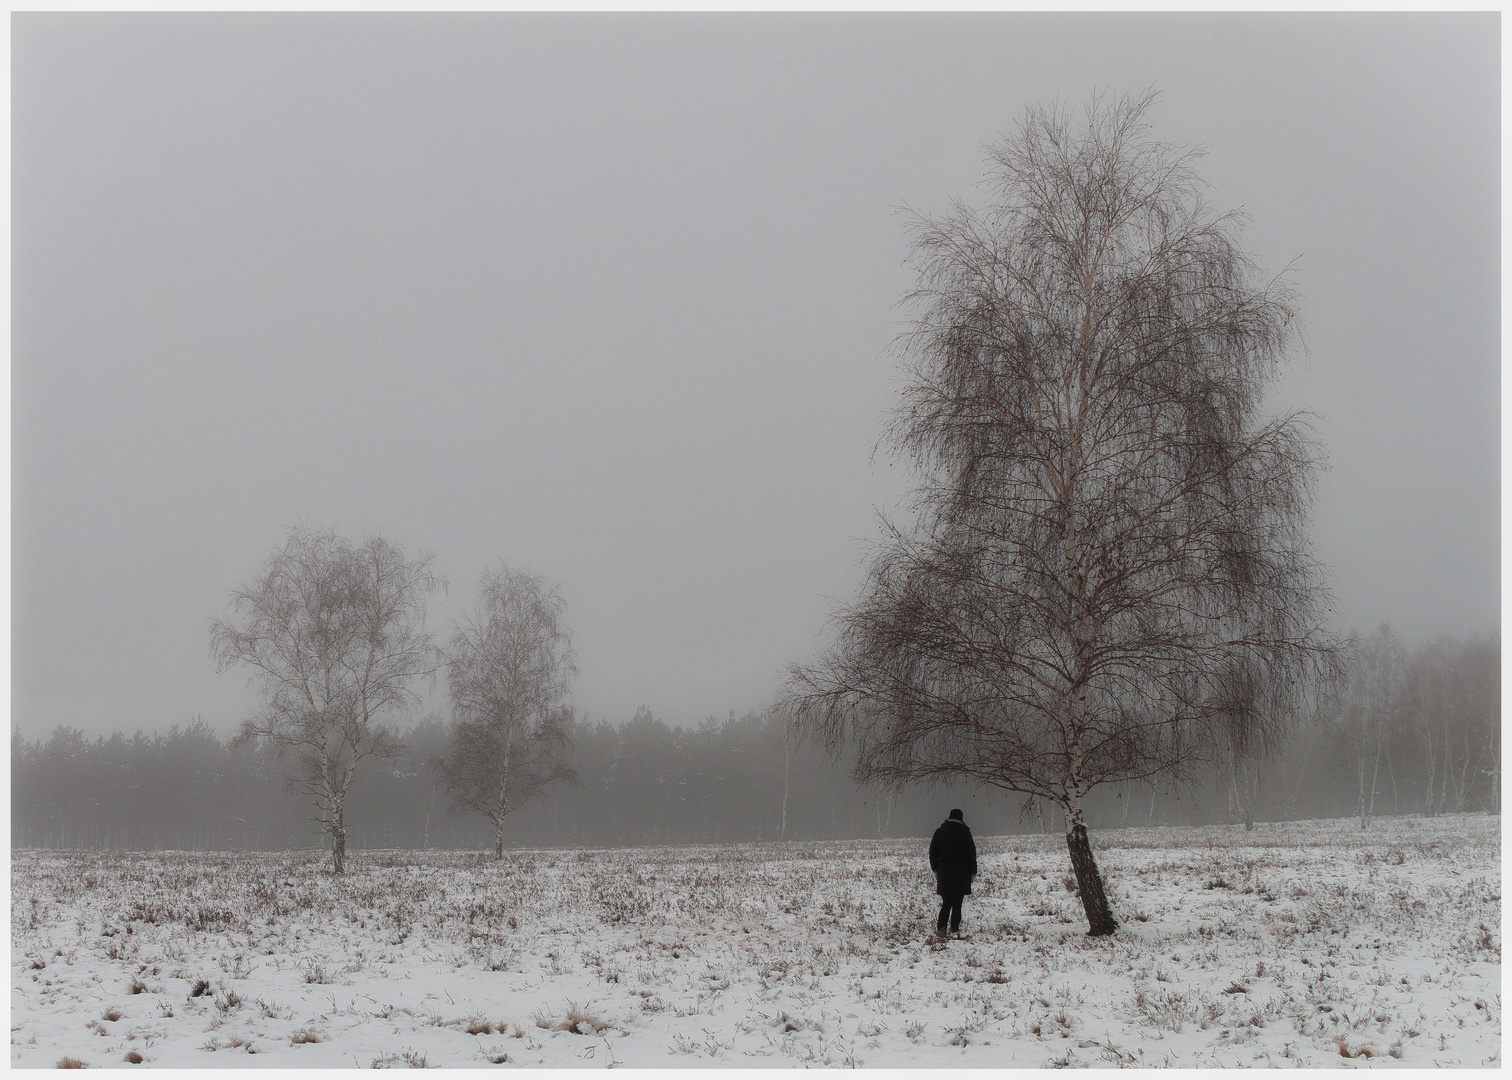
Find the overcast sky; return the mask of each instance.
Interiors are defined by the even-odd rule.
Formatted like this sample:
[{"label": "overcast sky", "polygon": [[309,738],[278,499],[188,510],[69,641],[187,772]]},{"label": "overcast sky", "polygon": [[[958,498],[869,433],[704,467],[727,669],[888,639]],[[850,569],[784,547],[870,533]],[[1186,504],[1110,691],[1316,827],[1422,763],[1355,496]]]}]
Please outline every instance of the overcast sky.
[{"label": "overcast sky", "polygon": [[12,718],[30,738],[67,723],[91,732],[166,728],[198,714],[229,731],[254,702],[241,673],[217,674],[207,652],[207,623],[298,519],[433,551],[451,586],[430,613],[440,630],[472,600],[481,569],[499,557],[561,583],[579,641],[578,706],[617,722],[643,703],[674,724],[766,705],[785,662],[813,654],[831,601],[852,596],[862,577],[860,542],[904,490],[898,471],[869,456],[898,385],[892,341],[910,283],[900,205],[941,212],[955,194],[976,199],[985,142],[1009,130],[1027,104],[1158,86],[1157,137],[1211,148],[1200,167],[1218,204],[1250,214],[1249,246],[1272,271],[1295,259],[1312,351],[1292,366],[1274,404],[1316,410],[1333,465],[1321,481],[1313,535],[1334,579],[1342,627],[1390,622],[1406,639],[1489,630],[1499,615],[1499,19],[1497,15],[508,16],[22,15],[13,15]]}]

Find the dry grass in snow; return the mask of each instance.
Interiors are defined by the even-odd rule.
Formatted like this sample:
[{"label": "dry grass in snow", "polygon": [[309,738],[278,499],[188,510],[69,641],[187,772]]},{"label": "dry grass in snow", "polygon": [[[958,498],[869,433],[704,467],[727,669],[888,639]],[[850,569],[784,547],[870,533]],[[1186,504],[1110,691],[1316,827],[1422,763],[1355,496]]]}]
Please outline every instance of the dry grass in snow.
[{"label": "dry grass in snow", "polygon": [[318,853],[12,853],[12,1064],[18,1066],[489,1066],[842,1066],[1237,1065],[1371,1066],[1500,1065],[1500,843],[1498,818],[1383,819],[1363,834],[1350,820],[1260,826],[1251,834],[1229,827],[1108,831],[1093,836],[1122,928],[1112,939],[1088,939],[1061,836],[979,838],[981,870],[959,940],[936,942],[924,840],[519,852],[498,863],[470,852],[352,852],[346,878],[332,877]]}]

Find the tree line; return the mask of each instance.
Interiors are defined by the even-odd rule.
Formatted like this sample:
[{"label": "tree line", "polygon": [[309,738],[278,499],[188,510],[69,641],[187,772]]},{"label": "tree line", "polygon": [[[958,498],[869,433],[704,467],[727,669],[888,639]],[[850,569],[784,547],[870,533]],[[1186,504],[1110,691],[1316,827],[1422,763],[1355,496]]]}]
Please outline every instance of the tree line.
[{"label": "tree line", "polygon": [[[782,720],[767,712],[708,719],[692,728],[670,726],[644,706],[622,724],[576,718],[569,727],[569,751],[563,760],[577,780],[554,785],[506,817],[506,845],[611,845],[919,835],[934,827],[955,798],[990,832],[1030,827],[1014,820],[1017,808],[984,792],[952,788],[891,793],[869,788],[851,779],[852,761],[785,743]],[[303,798],[271,745],[223,739],[202,719],[164,733],[85,737],[73,728],[59,728],[45,741],[12,736],[12,845],[19,847],[149,849],[287,849],[330,844],[317,804]],[[346,805],[351,843],[356,848],[495,847],[499,839],[494,822],[454,797],[436,766],[454,744],[455,724],[432,716],[395,735],[396,755],[361,772],[351,786]]]},{"label": "tree line", "polygon": [[[925,836],[958,804],[976,831],[986,834],[1062,830],[1059,809],[1040,799],[1029,804],[979,784],[886,791],[853,779],[854,749],[831,760],[815,746],[786,749],[781,719],[770,710],[708,719],[691,728],[669,725],[643,706],[625,723],[574,719],[567,760],[579,782],[558,784],[508,817],[504,841],[510,846],[573,846]],[[1332,716],[1303,728],[1278,757],[1256,763],[1249,779],[1233,767],[1214,765],[1182,788],[1131,783],[1100,789],[1089,797],[1086,815],[1093,828],[1275,821],[1358,815],[1429,814],[1499,811],[1499,636],[1440,637],[1407,650],[1387,630],[1359,640],[1391,641],[1392,665],[1359,660]],[[315,848],[328,843],[312,805],[289,786],[287,763],[265,745],[233,746],[202,719],[161,732],[89,737],[63,726],[44,739],[12,733],[12,847],[75,849],[277,850]],[[484,815],[450,812],[452,799],[428,766],[450,746],[449,723],[433,715],[397,733],[400,753],[357,776],[348,805],[355,848],[485,848],[497,843],[493,825]],[[1366,726],[1374,673],[1384,674],[1394,708]],[[1368,767],[1364,800],[1359,783],[1361,757]]]},{"label": "tree line", "polygon": [[1378,813],[1416,812],[1430,816],[1481,809],[1498,812],[1500,800],[1500,630],[1463,640],[1445,634],[1409,650],[1385,623],[1373,633],[1351,638],[1352,661],[1341,702],[1329,728],[1329,751],[1336,770],[1347,777],[1362,829]]}]

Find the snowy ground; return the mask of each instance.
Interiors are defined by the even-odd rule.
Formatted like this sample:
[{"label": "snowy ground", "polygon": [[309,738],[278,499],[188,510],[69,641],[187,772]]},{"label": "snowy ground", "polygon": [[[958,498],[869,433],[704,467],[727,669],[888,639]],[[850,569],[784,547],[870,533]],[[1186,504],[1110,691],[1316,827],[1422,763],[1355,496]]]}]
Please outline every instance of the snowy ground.
[{"label": "snowy ground", "polygon": [[1229,828],[1107,830],[1093,837],[1122,928],[1113,939],[1089,940],[1061,836],[979,838],[981,871],[960,940],[936,942],[924,840],[519,852],[499,864],[469,852],[355,852],[348,877],[335,880],[315,854],[12,853],[12,1065],[51,1067],[67,1056],[91,1066],[260,1066],[772,1066],[1305,1065],[1500,1065],[1500,820],[1467,817],[1381,820],[1365,834],[1347,820]]}]

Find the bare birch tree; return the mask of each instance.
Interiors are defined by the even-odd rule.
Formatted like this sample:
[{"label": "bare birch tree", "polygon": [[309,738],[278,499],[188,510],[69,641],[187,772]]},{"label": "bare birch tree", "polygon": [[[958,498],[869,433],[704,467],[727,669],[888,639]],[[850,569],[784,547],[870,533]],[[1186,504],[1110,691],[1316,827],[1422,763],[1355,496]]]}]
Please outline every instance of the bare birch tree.
[{"label": "bare birch tree", "polygon": [[1402,644],[1384,621],[1374,633],[1366,636],[1352,634],[1349,643],[1350,659],[1347,688],[1337,722],[1338,734],[1350,759],[1357,789],[1356,812],[1361,830],[1366,829],[1375,812],[1375,804],[1380,788],[1380,771],[1383,758],[1391,753],[1395,734],[1404,714],[1407,655]]},{"label": "bare birch tree", "polygon": [[211,620],[211,646],[221,671],[240,664],[253,670],[249,681],[260,689],[259,711],[242,723],[235,744],[265,741],[298,765],[294,779],[316,803],[322,828],[331,838],[334,872],[343,874],[346,839],[345,805],[359,763],[367,757],[393,757],[402,750],[391,722],[419,700],[411,685],[434,674],[441,663],[425,625],[426,596],[445,583],[431,569],[432,555],[410,561],[400,548],[375,535],[356,546],[334,532],[298,526],[264,564],[257,583],[233,591],[230,606],[239,620]]},{"label": "bare birch tree", "polygon": [[[1303,707],[1311,687],[1335,675],[1337,640],[1325,627],[1328,598],[1305,531],[1312,476],[1322,454],[1301,414],[1262,417],[1260,400],[1294,342],[1297,302],[1284,280],[1265,281],[1238,242],[1239,217],[1210,210],[1188,153],[1149,138],[1150,96],[1089,105],[1083,129],[1061,110],[1030,109],[1012,137],[990,147],[992,202],[913,225],[916,326],[901,339],[907,384],[887,434],[920,475],[911,528],[885,523],[861,597],[834,615],[837,640],[815,664],[790,668],[788,706],[807,729],[834,747],[849,739],[858,746],[857,779],[899,784],[969,778],[1059,804],[1091,934],[1117,928],[1087,835],[1082,799],[1096,784],[1158,778],[1181,780],[1211,754],[1215,726],[1238,715],[1261,744]],[[1236,688],[1236,672],[1265,682],[1268,709],[1249,708]]]},{"label": "bare birch tree", "polygon": [[1416,649],[1411,659],[1405,687],[1406,707],[1423,765],[1425,786],[1424,815],[1430,817],[1436,816],[1435,782],[1442,779],[1440,718],[1446,696],[1445,657],[1451,647],[1449,640],[1442,636]]},{"label": "bare birch tree", "polygon": [[482,575],[476,612],[452,634],[447,663],[454,727],[449,751],[433,764],[455,800],[453,811],[477,811],[494,825],[496,858],[502,858],[505,817],[554,782],[577,779],[566,759],[571,750],[573,711],[562,703],[576,674],[570,634],[563,621],[567,606],[556,588],[548,588],[542,578],[502,565]]}]

